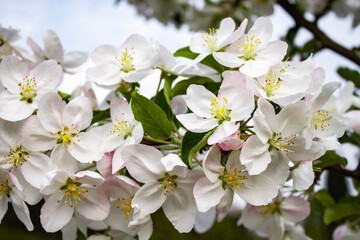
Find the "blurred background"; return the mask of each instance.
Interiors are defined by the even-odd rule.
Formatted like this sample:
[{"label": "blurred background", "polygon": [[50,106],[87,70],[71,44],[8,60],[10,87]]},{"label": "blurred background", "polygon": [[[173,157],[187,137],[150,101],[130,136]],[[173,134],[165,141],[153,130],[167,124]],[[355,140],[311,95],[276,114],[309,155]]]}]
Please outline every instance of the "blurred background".
[{"label": "blurred background", "polygon": [[[360,0],[305,0],[291,1],[281,0],[277,1],[271,0],[132,0],[76,0],[49,1],[41,0],[24,1],[18,0],[0,0],[0,25],[19,29],[21,38],[16,44],[26,48],[26,38],[30,37],[41,46],[43,45],[43,33],[50,28],[58,34],[65,51],[79,50],[91,53],[98,45],[107,44],[119,46],[132,34],[137,33],[162,44],[172,52],[189,45],[192,34],[197,31],[206,31],[211,27],[217,27],[223,18],[231,16],[238,24],[247,17],[252,22],[259,16],[269,16],[274,26],[273,40],[282,39],[289,43],[289,58],[303,60],[312,54],[315,64],[324,68],[327,76],[325,81],[338,81],[351,80],[348,71],[339,71],[340,68],[359,73],[360,57],[359,51],[360,43]],[[193,232],[188,234],[178,234],[160,212],[156,214],[153,239],[259,239],[236,225],[237,214],[235,210],[233,218],[226,218],[222,223],[216,224],[207,234],[199,235]],[[61,239],[61,233],[47,234],[42,230],[38,219],[41,203],[31,208],[31,216],[35,226],[34,232],[29,233],[17,219],[10,207],[0,226],[0,239]],[[76,74],[66,76],[60,90],[70,94],[75,88],[85,82],[85,69],[94,64],[89,59]],[[141,89],[145,96],[152,97],[160,80],[157,72],[141,81]],[[358,147],[346,143],[346,147],[338,153],[346,157],[349,163],[347,169],[353,170],[357,165]],[[353,184],[348,184],[350,180],[335,176],[326,178],[336,182],[336,189],[341,189],[341,195],[354,194]],[[95,88],[100,102],[106,95],[107,89]],[[360,83],[355,74],[354,83],[359,88]],[[326,181],[322,181],[322,188],[327,185]]]}]

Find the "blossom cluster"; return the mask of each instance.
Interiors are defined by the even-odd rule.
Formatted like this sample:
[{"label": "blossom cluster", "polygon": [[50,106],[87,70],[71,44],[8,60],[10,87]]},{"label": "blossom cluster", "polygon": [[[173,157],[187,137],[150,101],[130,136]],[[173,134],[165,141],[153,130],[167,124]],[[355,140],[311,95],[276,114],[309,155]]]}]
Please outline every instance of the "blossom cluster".
[{"label": "blossom cluster", "polygon": [[[4,217],[10,200],[19,219],[29,231],[34,230],[27,207],[44,200],[40,217],[43,228],[48,232],[62,231],[64,239],[75,239],[77,228],[87,236],[87,228],[105,232],[103,239],[117,238],[126,239],[138,235],[140,240],[149,239],[153,230],[151,214],[161,208],[176,230],[182,233],[201,228],[198,217],[215,211],[217,221],[222,221],[229,212],[236,195],[246,202],[239,224],[271,239],[283,239],[287,238],[308,239],[299,223],[310,214],[310,206],[303,192],[313,185],[318,159],[328,151],[338,149],[341,144],[336,140],[348,129],[358,131],[360,127],[357,120],[360,111],[350,111],[354,87],[351,83],[346,85],[337,96],[332,95],[342,85],[338,82],[325,82],[325,71],[314,64],[311,57],[303,61],[291,61],[286,58],[287,44],[279,40],[272,41],[272,24],[269,19],[260,17],[248,31],[246,18],[238,28],[230,17],[221,21],[219,29],[212,29],[207,33],[194,33],[188,48],[181,49],[173,55],[161,44],[149,41],[139,35],[131,35],[121,46],[101,45],[91,53],[92,67],[86,69],[86,81],[112,89],[102,106],[98,105],[93,91],[88,84],[84,91],[77,91],[70,95],[58,92],[57,88],[62,81],[64,74],[68,74],[87,60],[88,54],[81,52],[65,53],[57,35],[51,31],[45,32],[43,49],[29,37],[28,42],[32,53],[13,44],[20,37],[15,29],[0,27],[0,119],[0,218]],[[137,86],[155,71],[162,71],[160,82],[164,79],[163,89],[151,100],[140,95]],[[181,64],[175,56],[190,56],[191,61]],[[165,107],[156,100],[164,96]],[[290,194],[283,187],[293,189]]]}]

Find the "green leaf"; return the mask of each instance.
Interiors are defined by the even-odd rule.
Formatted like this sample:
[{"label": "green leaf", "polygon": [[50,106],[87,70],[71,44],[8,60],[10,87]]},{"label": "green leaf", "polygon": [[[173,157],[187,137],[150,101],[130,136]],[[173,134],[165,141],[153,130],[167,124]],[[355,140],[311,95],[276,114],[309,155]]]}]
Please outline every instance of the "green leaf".
[{"label": "green leaf", "polygon": [[331,207],[331,206],[335,204],[335,202],[331,195],[329,194],[324,190],[320,190],[314,194],[315,199],[319,201],[324,207],[325,208]]},{"label": "green leaf", "polygon": [[172,129],[171,123],[169,121],[164,111],[156,104],[150,100],[134,91],[132,94],[131,108],[137,121],[141,122],[145,132],[151,137],[157,139],[166,139],[170,137]]},{"label": "green leaf", "polygon": [[355,86],[359,88],[360,86],[360,73],[358,71],[349,69],[350,68],[343,67],[341,67],[337,69],[337,73],[343,78],[346,80],[351,81],[355,84]]},{"label": "green leaf", "polygon": [[173,120],[174,115],[172,111],[171,104],[169,104],[166,98],[164,93],[164,89],[162,89],[162,90],[158,92],[156,96],[154,98],[154,102],[160,107],[161,107],[166,114],[168,118]]},{"label": "green leaf", "polygon": [[181,81],[176,84],[171,91],[171,97],[175,97],[174,96],[186,94],[186,91],[188,87],[192,84],[204,85],[206,87],[205,85],[211,83],[215,83],[212,79],[205,77],[200,77],[196,76],[198,77],[194,77],[187,79]]},{"label": "green leaf", "polygon": [[360,207],[358,203],[354,198],[353,201],[343,202],[338,203],[326,209],[324,213],[324,222],[325,224],[329,224],[334,221],[339,220],[343,218],[357,214],[360,214]]},{"label": "green leaf", "polygon": [[355,145],[359,145],[360,147],[360,135],[354,132],[352,133],[348,131],[346,131],[344,135],[340,138],[339,137],[339,142],[342,143],[351,143]]},{"label": "green leaf", "polygon": [[318,40],[314,39],[309,40],[306,44],[305,42],[305,44],[301,50],[299,51],[302,53],[306,53],[315,52],[313,51],[317,48],[319,43]]},{"label": "green leaf", "polygon": [[315,166],[320,168],[324,168],[332,165],[341,164],[345,166],[347,165],[347,159],[340,156],[335,153],[335,151],[327,151],[324,155],[317,160],[315,162]]},{"label": "green leaf", "polygon": [[[212,68],[220,73],[230,68],[225,67],[217,62],[212,55],[211,53],[210,55],[205,58],[201,61],[199,62],[201,63]],[[174,54],[175,57],[182,57],[194,60],[199,54],[197,53],[193,53],[190,49],[189,47],[185,47],[176,51]]]},{"label": "green leaf", "polygon": [[67,103],[69,102],[71,95],[70,95],[66,93],[64,93],[60,91],[58,91],[58,94],[62,99],[63,100]]},{"label": "green leaf", "polygon": [[95,123],[97,123],[105,120],[110,118],[110,110],[109,108],[105,110],[94,110],[93,113],[93,117],[91,123],[91,125]]},{"label": "green leaf", "polygon": [[188,165],[190,167],[192,167],[192,160],[199,150],[207,144],[207,141],[210,136],[213,132],[215,130],[212,130],[206,133],[195,133],[188,131],[185,134],[182,143],[181,153],[181,157],[184,163]]}]

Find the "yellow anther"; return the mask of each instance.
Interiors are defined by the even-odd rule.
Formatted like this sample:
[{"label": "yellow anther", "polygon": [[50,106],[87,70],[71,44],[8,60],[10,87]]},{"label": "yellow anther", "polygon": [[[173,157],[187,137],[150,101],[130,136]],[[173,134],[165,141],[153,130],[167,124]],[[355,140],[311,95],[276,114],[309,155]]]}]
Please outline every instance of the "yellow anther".
[{"label": "yellow anther", "polygon": [[175,175],[170,175],[167,173],[166,172],[164,178],[158,179],[158,183],[159,182],[161,186],[157,188],[162,190],[164,195],[166,196],[169,193],[174,192],[177,186],[177,181],[176,183],[177,176]]}]

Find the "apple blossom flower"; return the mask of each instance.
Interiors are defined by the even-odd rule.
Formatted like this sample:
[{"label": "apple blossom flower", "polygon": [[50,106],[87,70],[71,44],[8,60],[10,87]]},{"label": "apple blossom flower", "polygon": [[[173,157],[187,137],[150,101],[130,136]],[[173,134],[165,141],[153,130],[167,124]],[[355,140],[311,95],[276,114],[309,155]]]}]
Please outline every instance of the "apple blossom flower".
[{"label": "apple blossom flower", "polygon": [[144,37],[136,34],[132,35],[119,47],[108,45],[102,45],[98,47],[92,52],[91,57],[96,66],[87,69],[86,74],[87,81],[92,81],[99,84],[99,85],[110,86],[118,84],[123,80],[127,82],[137,82],[141,80],[151,73],[158,57],[155,50],[151,46]]},{"label": "apple blossom flower", "polygon": [[304,160],[308,159],[311,154],[310,150],[305,150],[305,139],[299,134],[307,125],[309,121],[309,114],[305,102],[301,101],[288,105],[280,111],[280,113],[276,115],[273,106],[263,98],[258,99],[258,105],[259,109],[255,112],[253,120],[254,122],[254,131],[256,134],[249,137],[246,141],[242,148],[240,160],[243,165],[245,165],[250,175],[254,175],[259,174],[264,171],[269,163],[277,160],[272,158],[270,152],[277,151],[286,156],[289,160],[294,161]]},{"label": "apple blossom flower", "polygon": [[0,106],[0,118],[10,121],[18,121],[26,118],[32,114],[34,110],[38,108],[38,102],[41,97],[47,93],[56,91],[56,89],[62,78],[62,72],[60,67],[52,60],[45,61],[33,69],[31,70],[28,65],[20,61],[17,57],[9,56],[2,60],[0,67],[0,79],[3,86],[7,89],[0,93],[0,102],[2,103]]},{"label": "apple blossom flower", "polygon": [[333,235],[333,239],[336,240],[355,240],[360,238],[360,230],[358,227],[354,226],[350,226],[350,225],[346,223],[340,225],[334,230]]},{"label": "apple blossom flower", "polygon": [[238,121],[244,120],[250,116],[254,108],[254,101],[252,92],[247,89],[245,78],[240,72],[227,72],[224,74],[224,78],[217,97],[203,86],[199,85],[190,85],[187,90],[187,94],[185,100],[188,106],[194,113],[182,114],[176,116],[179,121],[190,131],[198,133],[210,131],[215,128],[213,134],[209,137],[208,142],[209,145],[222,142],[237,131],[240,125]]},{"label": "apple blossom flower", "polygon": [[168,154],[165,158],[160,151],[153,147],[137,144],[130,145],[123,150],[123,157],[126,162],[126,167],[132,177],[145,184],[135,193],[133,200],[132,198],[131,206],[136,214],[136,220],[141,219],[150,214],[156,211],[162,206],[164,213],[170,221],[179,232],[189,232],[193,227],[195,219],[196,211],[195,201],[192,194],[192,190],[195,182],[200,175],[200,171],[194,170],[189,170],[177,155],[173,154]]},{"label": "apple blossom flower", "polygon": [[126,100],[120,98],[116,98],[111,101],[110,107],[110,111],[112,123],[106,124],[98,129],[99,133],[101,130],[102,137],[105,142],[105,147],[104,152],[116,151],[114,153],[112,165],[112,174],[124,167],[125,162],[122,156],[122,150],[131,144],[139,144],[143,138],[144,132],[143,128],[140,122],[136,121],[133,113],[131,107]]},{"label": "apple blossom flower", "polygon": [[253,206],[249,204],[246,206],[238,223],[243,225],[250,230],[254,230],[267,229],[267,235],[270,240],[276,240],[284,238],[285,231],[285,227],[287,222],[294,223],[299,222],[303,220],[309,216],[310,212],[310,204],[304,199],[300,197],[293,196],[282,198],[284,197],[279,196],[271,203],[265,206]]},{"label": "apple blossom flower", "polygon": [[138,234],[140,240],[145,240],[149,239],[153,231],[152,222],[150,215],[144,217],[144,218],[133,220],[137,213],[135,212],[132,206],[132,200],[135,194],[140,187],[135,181],[125,176],[117,175],[112,176],[114,177],[108,178],[99,188],[106,193],[105,194],[113,199],[108,217],[103,221],[110,226],[112,230],[119,230],[128,233],[129,235],[133,235]]},{"label": "apple blossom flower", "polygon": [[63,47],[61,43],[59,38],[55,32],[51,30],[47,30],[44,34],[43,38],[44,44],[44,50],[42,50],[40,46],[33,41],[32,38],[28,37],[27,42],[34,54],[34,64],[35,66],[40,63],[49,59],[53,59],[67,72],[72,69],[77,67],[85,63],[88,57],[88,53],[79,51],[75,51],[64,53]]},{"label": "apple blossom flower", "polygon": [[287,44],[280,40],[269,42],[272,35],[273,29],[271,21],[267,18],[261,17],[256,20],[254,24],[247,34],[242,36],[227,47],[226,47],[224,52],[215,52],[213,55],[216,60],[223,65],[232,68],[240,67],[240,72],[251,77],[258,77],[267,73],[270,67],[280,62],[285,56],[287,49]]},{"label": "apple blossom flower", "polygon": [[0,59],[1,59],[7,56],[11,55],[14,49],[13,43],[20,39],[19,32],[19,30],[14,29],[10,27],[8,28],[3,27],[0,23]]},{"label": "apple blossom flower", "polygon": [[197,207],[200,212],[205,212],[215,205],[218,215],[217,220],[220,221],[225,217],[232,204],[234,192],[247,202],[254,205],[264,205],[270,203],[278,194],[278,189],[286,182],[289,172],[289,167],[285,158],[275,152],[271,153],[277,155],[278,162],[270,166],[266,171],[261,174],[252,176],[247,171],[244,166],[240,163],[239,159],[240,151],[232,151],[229,156],[224,166],[222,160],[220,148],[215,144],[207,154],[206,158],[203,165],[205,176],[201,177],[196,183],[194,187],[194,195]]},{"label": "apple blossom flower", "polygon": [[0,130],[0,166],[1,168],[9,171],[16,176],[23,189],[24,196],[24,200],[31,205],[35,204],[40,200],[42,196],[39,192],[40,186],[42,179],[47,172],[54,169],[56,167],[50,162],[50,158],[46,155],[42,153],[29,151],[22,145],[19,136],[18,138],[17,124],[9,122],[1,121]]},{"label": "apple blossom flower", "polygon": [[298,101],[305,96],[312,80],[311,76],[313,71],[313,63],[310,57],[308,59],[302,62],[296,61],[289,61],[281,62],[271,67],[267,73],[258,77],[254,79],[248,79],[247,83],[250,85],[253,85],[254,90],[259,96],[263,98],[268,99],[282,106],[297,102]]},{"label": "apple blossom flower", "polygon": [[0,169],[0,223],[8,209],[8,203],[10,199],[10,203],[11,202],[16,215],[23,224],[24,224],[28,231],[32,231],[34,228],[30,218],[29,211],[27,206],[24,202],[24,195],[22,187],[19,183],[15,175],[5,170]]},{"label": "apple blossom flower", "polygon": [[105,194],[95,187],[105,182],[99,173],[88,171],[84,171],[73,174],[61,169],[54,171],[48,172],[43,179],[40,191],[48,197],[41,209],[40,221],[43,227],[47,232],[56,232],[65,226],[72,218],[75,210],[81,215],[87,219],[98,221],[103,220],[107,217],[110,209],[110,204]]},{"label": "apple blossom flower", "polygon": [[52,161],[60,168],[73,172],[77,171],[78,165],[77,161],[84,163],[90,163],[94,161],[100,160],[103,154],[103,141],[99,138],[95,131],[91,129],[85,132],[79,132],[89,126],[92,118],[92,103],[87,97],[80,96],[72,100],[67,104],[63,101],[59,95],[55,93],[49,93],[42,98],[39,103],[39,109],[36,116],[32,116],[22,123],[20,132],[22,139],[22,144],[30,150],[35,151],[44,151],[52,149],[51,156]]}]

